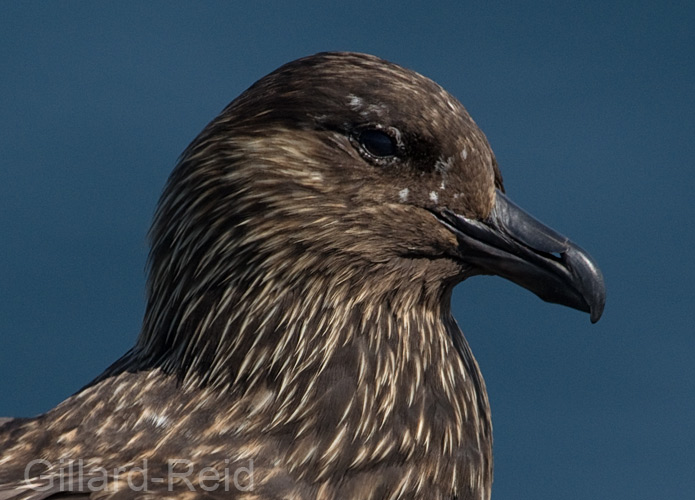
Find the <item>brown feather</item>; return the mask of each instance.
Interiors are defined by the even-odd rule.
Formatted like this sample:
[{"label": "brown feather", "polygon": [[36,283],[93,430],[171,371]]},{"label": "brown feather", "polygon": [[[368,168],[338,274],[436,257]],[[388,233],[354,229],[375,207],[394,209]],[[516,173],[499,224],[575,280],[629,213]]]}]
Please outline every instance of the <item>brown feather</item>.
[{"label": "brown feather", "polygon": [[[430,79],[372,56],[330,52],[292,62],[257,82],[224,110],[188,147],[166,186],[152,227],[146,314],[136,346],[89,385],[51,411],[36,418],[5,424],[0,431],[0,499],[37,499],[68,490],[89,494],[92,488],[58,466],[61,459],[82,460],[85,468],[132,469],[146,462],[149,477],[166,475],[169,459],[190,459],[196,470],[210,466],[219,471],[253,465],[253,491],[190,491],[183,485],[149,484],[149,498],[230,498],[489,499],[492,474],[490,411],[482,375],[449,309],[452,287],[472,272],[465,261],[451,257],[456,238],[428,210],[439,203],[472,218],[485,219],[492,207],[495,187],[502,188],[502,179],[487,141],[460,103]],[[404,145],[402,162],[369,158],[356,142],[358,127],[396,128]],[[67,485],[44,493],[22,488],[27,463],[38,457],[51,463],[52,481],[64,480]],[[108,489],[93,492],[90,498],[135,498],[122,479],[111,477]]]}]

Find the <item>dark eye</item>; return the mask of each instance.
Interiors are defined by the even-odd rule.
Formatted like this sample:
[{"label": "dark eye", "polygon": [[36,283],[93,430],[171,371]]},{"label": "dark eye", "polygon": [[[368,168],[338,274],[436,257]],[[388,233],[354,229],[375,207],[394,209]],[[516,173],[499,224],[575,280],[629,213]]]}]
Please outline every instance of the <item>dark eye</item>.
[{"label": "dark eye", "polygon": [[398,146],[395,139],[390,135],[384,131],[377,129],[368,129],[361,132],[358,137],[358,140],[361,146],[371,155],[377,158],[385,158],[395,156],[398,152]]}]

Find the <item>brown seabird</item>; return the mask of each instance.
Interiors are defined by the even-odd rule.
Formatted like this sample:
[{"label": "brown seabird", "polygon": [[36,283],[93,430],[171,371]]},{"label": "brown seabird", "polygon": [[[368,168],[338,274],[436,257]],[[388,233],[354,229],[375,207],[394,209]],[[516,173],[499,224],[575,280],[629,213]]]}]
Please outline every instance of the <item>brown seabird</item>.
[{"label": "brown seabird", "polygon": [[56,498],[287,499],[489,499],[492,480],[491,420],[485,385],[469,346],[449,310],[454,285],[474,274],[498,274],[530,290],[543,299],[589,312],[594,323],[602,314],[605,296],[602,275],[586,252],[522,211],[503,194],[502,178],[489,144],[461,104],[437,84],[414,72],[372,56],[352,53],[322,53],[289,63],[255,83],[211,122],[184,152],[163,193],[152,228],[146,315],[136,345],[90,384],[52,410],[35,418],[10,420],[0,426],[0,500]]}]

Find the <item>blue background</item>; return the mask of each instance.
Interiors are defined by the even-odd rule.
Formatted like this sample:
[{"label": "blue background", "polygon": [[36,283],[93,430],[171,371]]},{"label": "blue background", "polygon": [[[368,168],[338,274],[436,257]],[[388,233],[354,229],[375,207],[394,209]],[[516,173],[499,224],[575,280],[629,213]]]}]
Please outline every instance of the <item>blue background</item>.
[{"label": "blue background", "polygon": [[483,369],[491,399],[495,434],[495,499],[695,499],[694,230],[695,84],[695,10],[690,2],[402,2],[190,2],[120,2],[2,2],[0,15],[0,416],[32,415],[46,411],[86,383],[134,343],[143,313],[147,229],[161,189],[180,152],[227,103],[259,78],[288,60],[323,50],[351,50],[373,53],[432,77],[460,99],[489,138],[499,160],[510,198],[590,251],[604,270],[609,294],[604,318],[592,327],[586,314],[542,302],[530,293],[499,278],[473,278],[456,289],[453,309]]}]

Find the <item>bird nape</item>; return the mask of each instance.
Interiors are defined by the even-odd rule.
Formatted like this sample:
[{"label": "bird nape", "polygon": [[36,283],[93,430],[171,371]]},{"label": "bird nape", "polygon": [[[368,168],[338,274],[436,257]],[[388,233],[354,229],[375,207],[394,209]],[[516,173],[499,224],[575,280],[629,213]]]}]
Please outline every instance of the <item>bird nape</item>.
[{"label": "bird nape", "polygon": [[487,140],[460,103],[430,79],[373,56],[351,53],[322,53],[291,62],[256,82],[207,126],[185,151],[164,189],[152,227],[146,310],[142,330],[134,347],[95,380],[55,408],[35,418],[9,420],[0,426],[0,500],[77,497],[107,499],[153,498],[316,499],[488,499],[492,481],[492,440],[489,402],[480,370],[449,308],[453,286],[474,274],[498,274],[530,290],[543,299],[589,312],[594,323],[601,315],[606,297],[601,273],[585,251],[522,211],[505,196],[500,172]]}]

